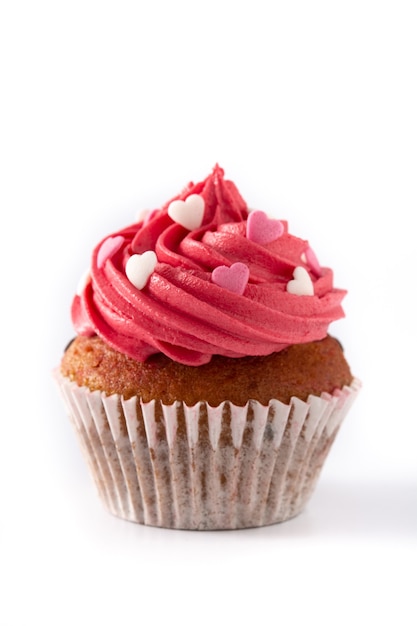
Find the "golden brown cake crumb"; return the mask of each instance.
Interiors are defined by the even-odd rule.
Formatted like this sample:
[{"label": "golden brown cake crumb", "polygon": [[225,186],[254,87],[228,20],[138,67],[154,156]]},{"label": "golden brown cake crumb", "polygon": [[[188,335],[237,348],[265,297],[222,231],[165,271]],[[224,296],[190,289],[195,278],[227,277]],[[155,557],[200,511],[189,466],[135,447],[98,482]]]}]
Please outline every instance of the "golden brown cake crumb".
[{"label": "golden brown cake crumb", "polygon": [[336,389],[350,384],[353,378],[339,342],[330,335],[320,341],[294,345],[280,352],[265,356],[251,356],[236,359],[214,355],[208,364],[196,367],[177,363],[162,354],[155,355],[144,363],[138,362],[111,348],[97,336],[90,338],[79,336],[71,343],[63,357],[61,365],[61,373],[81,386],[102,391],[109,395],[115,393],[123,395],[126,399],[136,395],[147,401],[158,399],[168,405],[179,399],[190,406],[204,400],[214,407],[226,399],[241,407],[250,399],[254,399],[265,405],[273,398],[288,403],[293,395],[305,401],[310,394],[319,395],[323,392],[331,393]]}]

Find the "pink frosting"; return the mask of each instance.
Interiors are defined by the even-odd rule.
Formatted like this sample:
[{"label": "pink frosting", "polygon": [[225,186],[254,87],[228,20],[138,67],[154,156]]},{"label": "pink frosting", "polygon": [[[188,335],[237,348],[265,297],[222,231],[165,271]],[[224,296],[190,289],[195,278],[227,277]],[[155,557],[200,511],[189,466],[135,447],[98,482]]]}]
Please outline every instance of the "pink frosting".
[{"label": "pink frosting", "polygon": [[[92,336],[96,334],[117,350],[142,362],[151,355],[160,352],[179,362],[196,366],[206,363],[215,354],[233,357],[271,354],[294,344],[325,338],[330,322],[343,317],[341,301],[346,292],[333,287],[333,275],[330,269],[320,267],[307,241],[289,235],[286,221],[279,230],[270,220],[279,237],[267,243],[258,243],[247,228],[248,208],[234,184],[224,179],[222,169],[217,165],[205,181],[189,185],[176,199],[184,200],[192,194],[199,194],[204,200],[204,214],[201,226],[191,232],[168,216],[169,202],[159,210],[153,211],[144,219],[106,238],[95,249],[92,257],[91,278],[74,298],[72,306],[72,320],[78,334]],[[139,289],[126,277],[125,266],[130,256],[139,255],[150,250],[156,252],[157,262],[144,287]],[[236,263],[247,265],[249,275],[242,294],[216,283],[212,277],[213,269],[223,266],[234,268]],[[307,270],[314,288],[314,295],[298,295],[287,292],[287,285],[293,278],[297,266]],[[265,215],[261,220],[265,235]]]}]

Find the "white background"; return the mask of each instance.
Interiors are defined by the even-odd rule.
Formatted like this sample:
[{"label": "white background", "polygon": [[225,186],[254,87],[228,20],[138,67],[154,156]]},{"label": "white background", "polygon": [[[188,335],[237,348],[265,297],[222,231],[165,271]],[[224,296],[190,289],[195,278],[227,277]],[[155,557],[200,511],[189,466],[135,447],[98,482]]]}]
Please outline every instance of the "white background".
[{"label": "white background", "polygon": [[[416,271],[415,216],[417,205],[417,48],[415,3],[402,1],[234,2],[140,1],[4,1],[0,6],[0,100],[1,300],[2,412],[1,416],[0,619],[1,626],[92,624],[329,624],[416,624],[415,565],[417,554],[415,352],[417,348],[415,314]],[[288,220],[291,232],[309,240],[323,265],[334,267],[336,285],[350,290],[345,302],[346,317],[330,329],[341,340],[354,373],[363,381],[363,390],[341,430],[311,502],[302,516],[285,524],[256,530],[209,533],[170,531],[141,527],[110,517],[99,504],[50,374],[72,334],[68,306],[93,246],[103,236],[131,222],[142,208],[157,208],[191,180],[203,180],[217,161],[237,185],[250,206]]]}]

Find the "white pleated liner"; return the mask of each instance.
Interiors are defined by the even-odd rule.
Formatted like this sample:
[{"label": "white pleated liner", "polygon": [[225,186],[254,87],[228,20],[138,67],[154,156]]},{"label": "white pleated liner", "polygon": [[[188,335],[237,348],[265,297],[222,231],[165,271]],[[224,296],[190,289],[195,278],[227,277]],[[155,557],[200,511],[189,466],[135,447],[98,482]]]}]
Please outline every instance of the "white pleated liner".
[{"label": "white pleated liner", "polygon": [[82,387],[57,374],[58,383],[102,501],[111,513],[131,521],[154,526],[183,529],[229,529],[263,526],[286,520],[301,512],[313,491],[322,466],[341,423],[360,389],[359,380],[332,395],[325,393],[320,397],[310,396],[306,403],[294,397],[288,405],[274,399],[266,406],[250,400],[244,408],[227,402],[213,408],[203,401],[190,408],[181,402],[166,406],[158,401],[144,403],[136,397],[126,400],[117,395],[110,396]]}]

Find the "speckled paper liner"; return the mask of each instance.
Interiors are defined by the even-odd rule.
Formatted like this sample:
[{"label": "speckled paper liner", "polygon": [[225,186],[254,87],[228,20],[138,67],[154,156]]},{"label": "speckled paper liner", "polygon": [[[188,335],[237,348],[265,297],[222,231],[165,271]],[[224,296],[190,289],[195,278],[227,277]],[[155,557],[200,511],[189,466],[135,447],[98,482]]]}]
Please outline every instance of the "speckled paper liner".
[{"label": "speckled paper liner", "polygon": [[125,401],[120,395],[107,396],[99,391],[92,392],[57,374],[57,380],[101,498],[107,509],[115,515],[134,522],[167,528],[208,530],[258,527],[284,521],[299,514],[312,494],[323,464],[342,421],[360,388],[359,380],[331,395],[325,393],[320,397],[310,396],[306,403],[294,397],[289,405],[273,399],[267,407],[250,400],[244,408],[225,402],[215,408],[202,401],[191,408],[179,401],[167,406],[155,400],[145,404],[135,397]]}]

